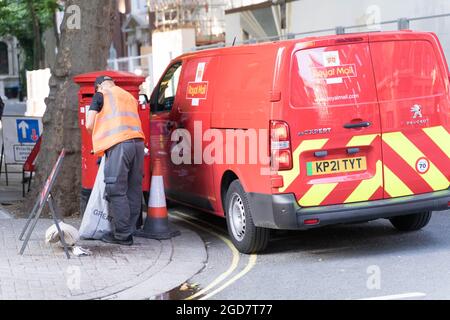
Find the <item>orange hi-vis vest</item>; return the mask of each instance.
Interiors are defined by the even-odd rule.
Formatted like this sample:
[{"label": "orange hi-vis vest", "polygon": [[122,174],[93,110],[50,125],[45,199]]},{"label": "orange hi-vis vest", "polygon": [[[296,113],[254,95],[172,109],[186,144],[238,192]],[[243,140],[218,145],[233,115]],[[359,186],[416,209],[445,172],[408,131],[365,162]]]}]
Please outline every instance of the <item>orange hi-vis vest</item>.
[{"label": "orange hi-vis vest", "polygon": [[93,150],[95,155],[102,156],[105,151],[117,144],[127,140],[138,138],[145,139],[138,112],[138,102],[130,93],[117,86],[99,90],[103,95],[104,104],[101,110],[96,116],[92,135],[93,143]]}]

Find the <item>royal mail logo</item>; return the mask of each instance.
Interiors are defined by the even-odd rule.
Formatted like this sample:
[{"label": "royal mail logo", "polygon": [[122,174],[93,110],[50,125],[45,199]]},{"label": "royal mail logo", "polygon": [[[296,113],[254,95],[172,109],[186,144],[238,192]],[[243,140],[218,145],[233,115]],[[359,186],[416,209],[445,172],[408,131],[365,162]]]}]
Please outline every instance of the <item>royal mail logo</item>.
[{"label": "royal mail logo", "polygon": [[322,53],[322,59],[323,67],[313,67],[312,69],[313,77],[318,81],[326,81],[327,84],[334,84],[343,83],[343,79],[357,76],[356,68],[356,64],[341,64],[340,56],[338,51],[327,51]]},{"label": "royal mail logo", "polygon": [[321,80],[325,80],[337,78],[354,77],[358,76],[357,75],[356,68],[355,64],[349,64],[345,65],[325,67],[317,67],[312,69],[313,74],[314,78]]},{"label": "royal mail logo", "polygon": [[326,58],[327,64],[329,65],[333,65],[337,63],[337,58],[334,56],[330,56]]},{"label": "royal mail logo", "polygon": [[198,63],[195,75],[195,81],[188,83],[186,97],[189,100],[191,100],[191,106],[199,106],[201,100],[206,100],[207,96],[208,86],[208,81],[204,81],[203,78],[205,73],[206,61]]},{"label": "royal mail logo", "polygon": [[189,99],[198,99],[202,100],[207,99],[208,86],[208,82],[207,81],[204,81],[200,82],[189,82],[187,88],[187,94],[186,98]]},{"label": "royal mail logo", "polygon": [[339,52],[337,51],[328,51],[322,53],[323,57],[323,66],[328,67],[334,66],[338,66],[341,64],[340,61]]}]

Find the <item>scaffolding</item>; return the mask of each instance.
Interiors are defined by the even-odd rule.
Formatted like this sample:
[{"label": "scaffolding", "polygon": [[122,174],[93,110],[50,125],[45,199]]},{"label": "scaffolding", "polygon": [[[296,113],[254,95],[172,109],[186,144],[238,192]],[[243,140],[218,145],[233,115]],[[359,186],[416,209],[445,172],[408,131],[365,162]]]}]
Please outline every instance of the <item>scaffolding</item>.
[{"label": "scaffolding", "polygon": [[183,28],[194,28],[196,31],[196,41],[197,45],[207,45],[224,41],[225,31],[225,10],[229,2],[226,0],[149,0],[148,3],[149,10],[155,14],[155,27],[157,30],[164,31]]}]

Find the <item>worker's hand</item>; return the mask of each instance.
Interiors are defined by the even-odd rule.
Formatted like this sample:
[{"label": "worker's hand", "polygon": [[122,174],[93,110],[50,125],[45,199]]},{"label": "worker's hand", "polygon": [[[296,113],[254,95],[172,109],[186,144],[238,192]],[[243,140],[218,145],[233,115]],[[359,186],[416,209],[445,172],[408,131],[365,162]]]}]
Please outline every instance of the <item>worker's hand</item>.
[{"label": "worker's hand", "polygon": [[88,113],[86,124],[86,129],[91,135],[94,127],[96,115],[99,113],[97,111],[89,110]]}]

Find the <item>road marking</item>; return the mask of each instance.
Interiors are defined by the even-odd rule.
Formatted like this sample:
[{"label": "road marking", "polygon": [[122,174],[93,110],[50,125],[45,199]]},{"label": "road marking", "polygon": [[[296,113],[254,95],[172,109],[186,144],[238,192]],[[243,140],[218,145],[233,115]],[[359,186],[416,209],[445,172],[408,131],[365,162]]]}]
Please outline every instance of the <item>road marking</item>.
[{"label": "road marking", "polygon": [[249,272],[256,264],[257,259],[257,255],[255,254],[251,254],[249,260],[248,264],[246,266],[243,270],[228,281],[220,287],[216,289],[212,292],[208,294],[201,298],[199,299],[202,300],[206,300],[212,297],[218,293],[222,291],[229,286],[234,283]]},{"label": "road marking", "polygon": [[219,234],[213,231],[189,221],[188,219],[192,219],[200,221],[213,227],[217,229],[217,227],[209,223],[181,213],[176,210],[175,214],[180,216],[172,216],[175,218],[182,220],[191,225],[215,236],[224,242],[228,246],[232,253],[233,257],[232,262],[227,270],[219,276],[207,286],[201,290],[194,294],[186,298],[186,300],[191,300],[204,294],[208,291],[215,287],[225,280],[228,276],[232,274],[237,267],[239,263],[240,258],[239,253],[230,240]]},{"label": "road marking", "polygon": [[396,300],[403,299],[414,298],[425,297],[426,295],[425,293],[417,292],[410,292],[412,293],[407,293],[392,295],[383,296],[367,298],[359,299],[360,300]]}]

